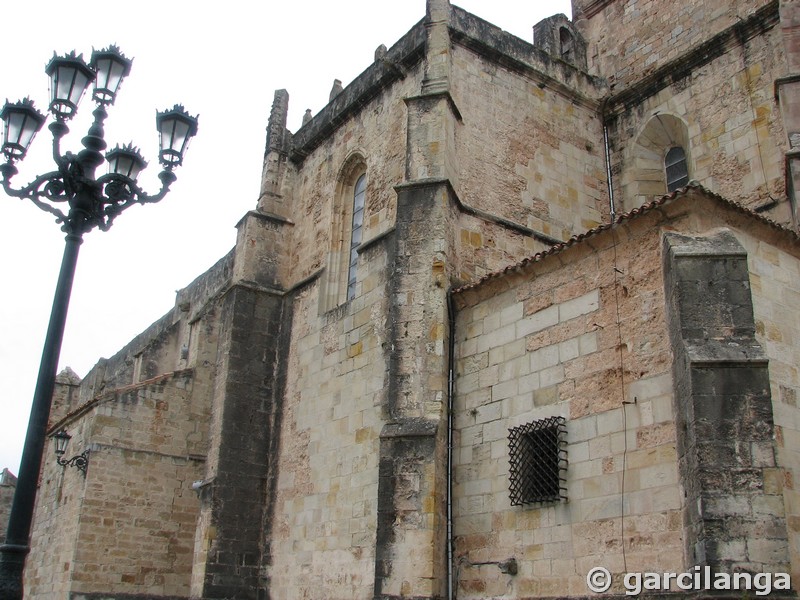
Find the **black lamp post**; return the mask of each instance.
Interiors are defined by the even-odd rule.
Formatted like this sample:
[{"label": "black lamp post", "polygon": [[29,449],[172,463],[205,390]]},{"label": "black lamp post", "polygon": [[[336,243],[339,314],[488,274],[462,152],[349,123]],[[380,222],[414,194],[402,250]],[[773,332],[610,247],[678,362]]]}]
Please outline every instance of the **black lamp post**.
[{"label": "black lamp post", "polygon": [[[157,124],[160,135],[161,190],[156,195],[147,195],[136,183],[137,174],[146,164],[136,149],[129,145],[115,148],[105,155],[110,172],[97,178],[94,171],[104,162],[103,150],[107,147],[104,137],[103,122],[107,116],[106,107],[113,103],[122,80],[130,71],[131,61],[122,55],[118,48],[112,46],[107,49],[93,52],[89,65],[74,52],[62,57],[54,56],[45,69],[50,78],[51,99],[49,109],[55,119],[49,127],[53,135],[53,157],[58,170],[41,175],[23,188],[13,189],[9,180],[18,172],[13,162],[24,158],[30,144],[46,119],[28,98],[13,104],[7,101],[0,115],[6,127],[2,149],[7,161],[0,166],[3,188],[8,195],[28,199],[41,209],[53,214],[66,235],[66,242],[41,361],[5,542],[0,548],[0,597],[4,600],[21,600],[23,596],[23,570],[29,543],[34,506],[57,368],[71,289],[82,235],[95,227],[105,231],[110,227],[115,217],[132,205],[159,202],[176,178],[172,170],[181,163],[189,141],[197,132],[197,119],[191,116],[180,106],[157,114]],[[82,95],[93,81],[94,87],[92,97],[98,107],[93,111],[94,121],[82,141],[83,149],[77,155],[70,152],[61,153],[60,141],[68,132],[67,121],[76,113]]]}]

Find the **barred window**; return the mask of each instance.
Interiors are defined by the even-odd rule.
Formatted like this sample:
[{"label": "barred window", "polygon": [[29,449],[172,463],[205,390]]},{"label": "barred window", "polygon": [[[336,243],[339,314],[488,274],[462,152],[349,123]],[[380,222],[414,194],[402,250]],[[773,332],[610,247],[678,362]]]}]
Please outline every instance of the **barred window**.
[{"label": "barred window", "polygon": [[533,503],[554,502],[567,499],[565,473],[568,462],[566,443],[566,430],[565,419],[560,416],[554,416],[509,429],[510,484],[509,488],[511,505],[520,505]]}]

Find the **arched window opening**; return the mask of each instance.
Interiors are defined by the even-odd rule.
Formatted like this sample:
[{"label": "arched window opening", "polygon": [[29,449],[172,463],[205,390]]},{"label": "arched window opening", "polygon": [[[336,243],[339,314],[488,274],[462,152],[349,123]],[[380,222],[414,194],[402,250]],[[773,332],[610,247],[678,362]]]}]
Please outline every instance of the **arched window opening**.
[{"label": "arched window opening", "polygon": [[563,60],[570,63],[573,63],[573,54],[574,42],[573,37],[566,27],[562,27],[559,29],[560,55]]},{"label": "arched window opening", "polygon": [[668,113],[658,112],[645,122],[640,132],[632,142],[625,145],[623,151],[623,167],[621,175],[623,205],[625,210],[630,210],[641,206],[688,184],[690,178],[694,178],[692,158],[692,146],[687,123],[678,115]]},{"label": "arched window opening", "polygon": [[665,159],[665,164],[667,191],[670,192],[685,186],[689,181],[688,167],[685,153],[683,147],[675,146],[668,150]]},{"label": "arched window opening", "polygon": [[366,185],[366,177],[363,173],[358,179],[354,187],[353,199],[352,220],[348,275],[346,300],[351,300],[355,297],[356,289],[356,275],[358,255],[357,249],[362,240]]},{"label": "arched window opening", "polygon": [[357,291],[358,249],[366,237],[365,224],[367,181],[367,162],[360,153],[354,153],[345,162],[339,173],[333,197],[331,218],[330,241],[326,263],[326,272],[321,281],[319,310],[321,314],[336,308],[355,298]]}]

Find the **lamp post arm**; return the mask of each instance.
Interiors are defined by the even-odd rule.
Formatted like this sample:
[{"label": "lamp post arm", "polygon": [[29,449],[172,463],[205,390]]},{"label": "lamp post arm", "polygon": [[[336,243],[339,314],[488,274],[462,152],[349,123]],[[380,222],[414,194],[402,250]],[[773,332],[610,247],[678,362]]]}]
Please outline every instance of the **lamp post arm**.
[{"label": "lamp post arm", "polygon": [[168,192],[171,185],[178,177],[170,170],[162,170],[158,176],[162,184],[160,191],[156,195],[141,194],[139,201],[141,203],[153,203],[158,202],[164,198]]},{"label": "lamp post arm", "polygon": [[[56,216],[57,222],[61,223],[67,218],[66,214],[57,208],[40,200],[39,197],[44,197],[54,201],[66,202],[67,198],[63,194],[64,187],[62,173],[58,171],[53,171],[39,176],[26,186],[20,189],[11,188],[10,175],[3,173],[2,185],[6,194],[13,197],[30,199],[37,207]],[[44,190],[40,189],[47,184]]]},{"label": "lamp post arm", "polygon": [[19,475],[10,513],[5,543],[0,548],[0,598],[7,600],[23,600],[22,575],[25,558],[28,552],[34,506],[55,382],[56,372],[63,338],[70,295],[82,236],[68,233],[43,350],[20,467]]},{"label": "lamp post arm", "polygon": [[60,149],[60,141],[69,131],[68,126],[61,120],[52,122],[49,128],[53,136],[53,142],[52,146],[54,162],[61,168],[66,168],[67,161],[62,155]]},{"label": "lamp post arm", "polygon": [[156,203],[163,199],[169,190],[170,185],[177,179],[171,171],[165,170],[158,175],[163,185],[156,195],[150,195],[144,192],[135,181],[113,174],[104,175],[97,180],[98,186],[104,190],[106,201],[103,205],[99,217],[96,221],[98,228],[103,231],[107,231],[111,226],[114,219],[126,209],[136,204]]}]

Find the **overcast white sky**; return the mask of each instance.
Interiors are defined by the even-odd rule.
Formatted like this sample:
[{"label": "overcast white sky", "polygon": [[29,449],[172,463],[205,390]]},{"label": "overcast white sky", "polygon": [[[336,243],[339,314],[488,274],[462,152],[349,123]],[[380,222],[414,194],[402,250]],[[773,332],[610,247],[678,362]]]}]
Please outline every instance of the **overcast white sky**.
[{"label": "overcast white sky", "polygon": [[[77,50],[88,61],[92,51],[115,43],[134,63],[105,124],[108,147],[133,141],[150,164],[139,180],[151,194],[159,190],[155,113],[181,102],[191,114],[200,114],[199,134],[193,141],[170,194],[159,204],[132,207],[118,218],[109,232],[92,231],[84,237],[73,290],[59,369],[70,365],[82,378],[100,357],[112,355],[174,305],[174,293],[206,270],[235,244],[235,225],[242,215],[256,206],[268,116],[275,89],[287,89],[290,96],[288,128],[296,132],[307,107],[315,114],[325,106],[335,77],[347,84],[371,63],[377,45],[390,46],[425,15],[425,0],[341,0],[200,2],[151,0],[110,5],[106,1],[86,0],[73,7],[51,0],[11,1],[4,10],[2,39],[7,56],[0,79],[0,99],[18,100],[28,95],[45,112],[49,101],[45,66],[53,54]],[[17,474],[41,352],[63,248],[63,235],[51,216],[29,202],[0,194],[0,212],[4,226],[0,238],[0,449],[0,465]],[[530,42],[534,23],[559,12],[571,16],[570,0],[460,0],[457,5]],[[17,188],[53,168],[48,120],[13,180]],[[95,105],[87,96],[61,148],[78,153]]]}]

